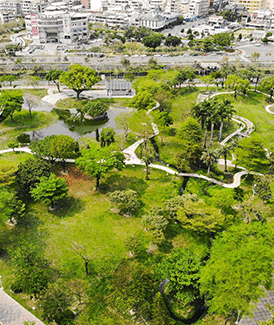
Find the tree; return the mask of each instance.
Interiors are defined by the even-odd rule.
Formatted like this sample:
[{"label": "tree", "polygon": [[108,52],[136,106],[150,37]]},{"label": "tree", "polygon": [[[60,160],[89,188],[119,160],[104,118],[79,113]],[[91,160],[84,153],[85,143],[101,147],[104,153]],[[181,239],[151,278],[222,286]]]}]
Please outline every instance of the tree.
[{"label": "tree", "polygon": [[222,99],[224,100],[218,105],[217,111],[221,121],[220,126],[219,136],[219,140],[220,142],[222,137],[223,123],[225,118],[227,118],[227,122],[232,116],[234,112],[235,114],[235,110],[234,110],[230,100],[226,99]]},{"label": "tree", "polygon": [[199,78],[201,79],[201,82],[205,84],[207,88],[207,92],[208,90],[209,85],[213,83],[214,79],[211,75],[207,75]]},{"label": "tree", "polygon": [[74,64],[69,67],[68,71],[62,73],[59,79],[59,81],[75,91],[77,95],[78,100],[80,95],[83,91],[92,89],[92,86],[97,83],[100,79],[101,78],[96,76],[96,72],[92,69],[88,67],[82,66],[79,64]]},{"label": "tree", "polygon": [[15,195],[13,195],[13,196],[9,202],[7,202],[9,211],[9,218],[11,223],[14,223],[14,220],[18,220],[17,221],[23,218],[26,214],[26,205]]},{"label": "tree", "polygon": [[113,128],[107,127],[108,128],[103,128],[100,135],[101,143],[101,147],[105,147],[106,144],[108,146],[115,141],[115,137],[116,133]]},{"label": "tree", "polygon": [[184,194],[181,196],[176,196],[164,202],[164,206],[165,214],[167,214],[168,218],[174,219],[178,218],[177,217],[178,208],[184,206],[185,202],[188,202],[188,200],[197,201],[197,195],[195,194]]},{"label": "tree", "polygon": [[228,317],[233,313],[242,315],[248,313],[255,305],[251,303],[257,301],[265,293],[264,288],[271,288],[272,281],[273,241],[274,237],[273,230],[268,224],[262,225],[256,222],[254,223],[235,225],[214,240],[209,259],[201,270],[200,285],[201,293],[206,297],[206,303],[209,307],[209,312]]},{"label": "tree", "polygon": [[264,44],[265,45],[269,44],[268,43],[268,38],[266,37],[265,36],[262,40],[262,41]]},{"label": "tree", "polygon": [[129,105],[139,110],[148,110],[154,107],[156,103],[153,97],[149,91],[147,90],[145,91],[139,91],[130,102]]},{"label": "tree", "polygon": [[145,169],[146,175],[145,179],[148,180],[149,180],[149,176],[150,172],[149,170],[149,166],[155,159],[155,155],[152,149],[147,147],[142,150],[141,153],[141,159],[145,165]]},{"label": "tree", "polygon": [[36,158],[40,159],[45,158],[50,159],[52,165],[54,163],[55,159],[55,158],[51,150],[51,140],[56,136],[54,135],[51,136],[48,136],[41,140],[36,141],[32,141],[29,146],[29,147],[34,154]]},{"label": "tree", "polygon": [[118,190],[114,192],[109,194],[110,201],[115,204],[116,204],[122,213],[125,213],[130,216],[137,211],[140,207],[140,203],[137,197],[137,193],[134,191],[130,189],[126,190],[122,191]]},{"label": "tree", "polygon": [[93,144],[90,149],[85,150],[81,152],[81,157],[76,159],[76,164],[80,170],[84,170],[87,175],[92,176],[96,178],[96,190],[100,189],[99,188],[100,179],[108,172],[115,168],[121,171],[124,166],[124,162],[125,158],[123,154],[119,152],[113,151],[110,147],[98,148]]},{"label": "tree", "polygon": [[130,254],[132,255],[136,253],[137,253],[140,248],[141,244],[141,240],[136,236],[130,236],[125,242],[125,244],[126,248],[130,250]]},{"label": "tree", "polygon": [[182,123],[178,133],[179,138],[183,141],[183,144],[182,155],[187,163],[191,165],[198,159],[200,158],[202,150],[202,139],[203,139],[201,126],[200,125],[196,119],[189,117]]},{"label": "tree", "polygon": [[15,267],[15,280],[11,287],[13,291],[21,291],[35,297],[37,299],[44,293],[47,288],[49,283],[52,276],[48,261],[43,257],[43,251],[40,246],[33,242],[29,240],[21,241],[15,251],[11,252],[11,259],[12,263]]},{"label": "tree", "polygon": [[230,46],[231,44],[232,37],[229,33],[225,32],[227,33],[220,33],[213,35],[213,41],[216,45],[221,46]]},{"label": "tree", "polygon": [[171,47],[169,46],[175,47],[181,44],[181,39],[175,36],[173,36],[169,33],[167,37],[166,36],[165,45],[169,47]]},{"label": "tree", "polygon": [[1,112],[4,117],[10,116],[11,122],[15,121],[13,119],[13,114],[17,111],[21,111],[23,102],[22,90],[4,90],[1,92],[0,99],[0,114]]},{"label": "tree", "polygon": [[142,42],[144,45],[144,46],[152,48],[155,50],[155,48],[161,45],[161,42],[163,38],[164,37],[160,34],[158,34],[154,33],[150,35],[143,38]]},{"label": "tree", "polygon": [[14,149],[19,147],[19,143],[15,141],[11,141],[13,142],[9,142],[8,145],[9,148],[13,149],[14,152]]},{"label": "tree", "polygon": [[99,100],[93,100],[91,101],[90,101],[83,107],[82,112],[93,118],[100,117],[104,117],[104,119],[107,115],[106,113],[109,108],[108,104]]},{"label": "tree", "polygon": [[10,86],[12,85],[12,82],[18,79],[18,77],[13,75],[5,75],[1,76],[0,80],[1,84],[4,82],[9,82]]},{"label": "tree", "polygon": [[207,235],[212,234],[218,232],[222,230],[232,223],[232,216],[222,214],[221,210],[212,206],[208,206],[202,199],[198,200],[189,199],[185,201],[183,208],[179,205],[177,213],[177,218],[182,226],[182,227],[191,231],[198,232],[198,234],[202,234]]},{"label": "tree", "polygon": [[53,81],[56,86],[58,91],[60,92],[60,86],[59,79],[61,75],[63,72],[62,70],[54,69],[52,71],[51,69],[45,77],[45,80],[49,81]]},{"label": "tree", "polygon": [[74,313],[69,309],[73,301],[72,297],[68,289],[68,287],[61,283],[60,279],[59,281],[49,285],[48,289],[39,301],[40,306],[44,319],[50,322],[55,322],[59,325],[72,325],[75,317]]},{"label": "tree", "polygon": [[115,118],[116,128],[121,129],[123,130],[124,134],[125,141],[127,141],[127,139],[129,131],[129,127],[130,123],[129,120],[132,114],[132,112],[128,112],[130,113],[126,113],[116,116]]},{"label": "tree", "polygon": [[272,98],[274,91],[274,76],[270,76],[263,79],[263,80],[259,82],[258,86],[258,90],[261,91],[270,95],[269,100],[270,102],[272,99]]},{"label": "tree", "polygon": [[215,163],[218,155],[215,149],[208,148],[204,151],[203,152],[201,157],[201,161],[208,167],[207,173],[209,176],[211,166]]},{"label": "tree", "polygon": [[255,51],[256,52],[251,53],[251,60],[253,61],[257,61],[260,57],[261,54],[260,53]]},{"label": "tree", "polygon": [[267,158],[265,149],[263,144],[263,140],[260,136],[254,135],[253,137],[241,139],[238,143],[239,146],[235,149],[235,152],[237,160],[237,164],[243,165],[250,170],[262,172],[260,171],[264,170],[268,165],[269,167],[270,162]]},{"label": "tree", "polygon": [[26,83],[27,87],[30,86],[32,86],[35,90],[35,86],[39,85],[40,76],[39,78],[39,76],[35,76],[27,75],[25,78]]},{"label": "tree", "polygon": [[34,106],[38,106],[39,102],[38,98],[36,96],[29,94],[25,94],[24,97],[24,102],[28,108],[29,112],[30,118],[32,118],[32,109]]},{"label": "tree", "polygon": [[234,91],[234,95],[235,99],[237,99],[237,95],[241,92],[241,93],[246,94],[250,87],[250,83],[249,80],[245,79],[243,79],[234,74],[230,75],[228,75],[226,82],[225,81],[226,87],[230,88]]},{"label": "tree", "polygon": [[84,261],[85,265],[85,275],[89,275],[89,264],[93,257],[101,248],[98,249],[90,255],[87,253],[86,248],[85,246],[79,245],[76,243],[74,243],[73,246],[74,250],[78,256],[79,255]]},{"label": "tree", "polygon": [[130,64],[130,60],[125,58],[123,58],[120,62],[124,69],[127,70],[129,68]]},{"label": "tree", "polygon": [[201,264],[201,257],[194,251],[190,248],[180,248],[173,250],[171,256],[164,258],[160,264],[157,268],[157,272],[161,277],[161,279],[169,279],[165,291],[170,299],[176,298],[185,305],[192,303],[200,296],[199,289],[199,283]]},{"label": "tree", "polygon": [[164,231],[169,223],[167,219],[163,216],[163,211],[160,209],[156,208],[150,210],[148,214],[144,215],[142,218],[142,220],[146,226],[147,229],[149,230],[152,237],[152,241],[157,244],[160,244],[165,240]]},{"label": "tree", "polygon": [[56,177],[52,172],[49,177],[42,176],[39,183],[37,183],[35,188],[33,188],[30,192],[35,201],[39,201],[44,202],[46,203],[50,201],[51,205],[51,209],[54,209],[54,204],[59,200],[67,196],[68,190],[67,186],[66,181],[65,179],[60,177]]},{"label": "tree", "polygon": [[220,146],[218,155],[220,156],[224,156],[225,166],[225,172],[229,171],[227,169],[227,156],[230,155],[234,148],[234,145],[231,143],[225,143],[224,145]]},{"label": "tree", "polygon": [[66,159],[71,158],[75,155],[75,152],[77,144],[73,138],[69,136],[65,135],[59,135],[51,138],[50,143],[50,151],[53,157],[60,160],[63,167],[63,171],[65,174],[66,170],[65,171],[66,164]]},{"label": "tree", "polygon": [[51,167],[46,161],[39,159],[35,159],[29,158],[31,159],[28,159],[24,162],[19,164],[18,169],[16,173],[16,179],[18,186],[18,192],[19,196],[25,199],[30,198],[30,191],[33,187],[34,189],[35,184],[39,182],[42,176],[49,177],[50,173]]},{"label": "tree", "polygon": [[244,222],[248,223],[257,221],[260,222],[264,223],[267,219],[267,218],[271,216],[271,208],[267,205],[264,203],[262,199],[258,197],[253,196],[249,198],[247,198],[241,202],[238,206],[237,210],[240,217]]},{"label": "tree", "polygon": [[163,298],[160,292],[158,292],[155,297],[153,302],[152,313],[152,320],[151,324],[154,325],[174,325],[175,323],[175,321],[170,318],[168,309],[167,308]]}]

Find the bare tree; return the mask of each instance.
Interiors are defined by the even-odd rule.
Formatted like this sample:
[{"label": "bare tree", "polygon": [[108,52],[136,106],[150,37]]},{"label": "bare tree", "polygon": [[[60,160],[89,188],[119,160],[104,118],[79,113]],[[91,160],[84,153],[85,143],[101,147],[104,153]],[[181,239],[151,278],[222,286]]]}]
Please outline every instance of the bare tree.
[{"label": "bare tree", "polygon": [[74,243],[73,246],[76,253],[78,255],[84,260],[85,264],[85,274],[88,275],[89,275],[89,271],[88,267],[90,262],[94,256],[101,248],[98,249],[90,255],[87,253],[86,248],[84,245],[79,245],[76,243]]}]

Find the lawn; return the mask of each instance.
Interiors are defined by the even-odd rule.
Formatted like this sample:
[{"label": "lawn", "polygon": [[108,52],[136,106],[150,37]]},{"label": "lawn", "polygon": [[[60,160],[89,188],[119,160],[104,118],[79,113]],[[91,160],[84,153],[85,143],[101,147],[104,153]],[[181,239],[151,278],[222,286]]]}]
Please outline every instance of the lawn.
[{"label": "lawn", "polygon": [[0,123],[0,146],[6,147],[7,143],[12,142],[10,141],[15,141],[18,136],[26,132],[34,130],[38,130],[46,127],[57,121],[58,117],[57,116],[47,112],[32,112],[32,119],[29,115],[29,111],[23,110],[20,112],[15,112],[13,118],[15,122],[11,122],[11,120],[8,116],[4,121]]},{"label": "lawn", "polygon": [[250,91],[248,96],[238,96],[236,101],[233,95],[225,95],[221,98],[227,98],[231,100],[237,115],[239,115],[248,119],[254,123],[256,131],[255,133],[259,135],[263,138],[264,143],[266,147],[271,149],[273,145],[273,136],[274,120],[274,116],[267,112],[265,108],[268,104],[268,97],[264,96],[263,94],[257,93]]}]

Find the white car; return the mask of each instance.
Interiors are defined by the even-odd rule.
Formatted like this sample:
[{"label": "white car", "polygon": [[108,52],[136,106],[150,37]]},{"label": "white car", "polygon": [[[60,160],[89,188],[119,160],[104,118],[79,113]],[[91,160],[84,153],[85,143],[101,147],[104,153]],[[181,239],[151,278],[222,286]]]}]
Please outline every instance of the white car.
[{"label": "white car", "polygon": [[261,46],[261,44],[260,43],[256,43],[253,45],[257,46]]},{"label": "white car", "polygon": [[155,54],[154,57],[161,57],[161,55],[159,54]]},{"label": "white car", "polygon": [[141,57],[146,57],[147,55],[146,54],[142,54],[142,55],[139,56]]},{"label": "white car", "polygon": [[136,58],[140,56],[137,54],[132,55],[133,58]]}]

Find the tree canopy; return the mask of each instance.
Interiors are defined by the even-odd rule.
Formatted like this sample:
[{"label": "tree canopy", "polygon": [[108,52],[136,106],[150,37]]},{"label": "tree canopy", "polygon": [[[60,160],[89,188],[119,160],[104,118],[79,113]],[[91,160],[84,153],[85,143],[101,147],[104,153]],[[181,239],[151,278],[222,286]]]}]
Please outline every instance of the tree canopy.
[{"label": "tree canopy", "polygon": [[70,65],[68,71],[64,72],[60,75],[59,81],[75,91],[78,99],[80,95],[83,91],[92,89],[92,86],[97,83],[100,79],[101,78],[96,76],[96,72],[92,69],[88,67],[84,66],[82,66],[79,64]]}]

